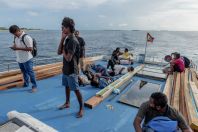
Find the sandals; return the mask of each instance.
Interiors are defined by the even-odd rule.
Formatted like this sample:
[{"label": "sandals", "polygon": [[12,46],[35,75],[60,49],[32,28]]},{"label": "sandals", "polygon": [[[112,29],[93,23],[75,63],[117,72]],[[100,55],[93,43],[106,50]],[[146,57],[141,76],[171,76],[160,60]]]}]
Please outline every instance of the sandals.
[{"label": "sandals", "polygon": [[57,109],[61,110],[67,108],[71,107],[69,106],[71,105],[64,103],[66,104],[64,104]]}]

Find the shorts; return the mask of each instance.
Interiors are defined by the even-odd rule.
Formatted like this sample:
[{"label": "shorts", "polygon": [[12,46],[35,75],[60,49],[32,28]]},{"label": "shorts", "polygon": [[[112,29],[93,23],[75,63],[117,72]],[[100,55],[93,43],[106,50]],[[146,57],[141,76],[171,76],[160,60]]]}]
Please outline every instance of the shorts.
[{"label": "shorts", "polygon": [[78,76],[77,74],[64,75],[63,73],[62,80],[62,85],[66,87],[67,88],[68,88],[73,91],[78,90],[79,89]]}]

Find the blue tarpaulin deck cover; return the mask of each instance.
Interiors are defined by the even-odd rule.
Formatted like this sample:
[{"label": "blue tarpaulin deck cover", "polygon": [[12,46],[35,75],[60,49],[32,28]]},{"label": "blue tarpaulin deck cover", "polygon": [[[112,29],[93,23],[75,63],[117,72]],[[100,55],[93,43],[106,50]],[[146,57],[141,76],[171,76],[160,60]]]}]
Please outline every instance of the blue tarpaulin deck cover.
[{"label": "blue tarpaulin deck cover", "polygon": [[[53,77],[46,79],[38,81],[38,91],[35,93],[29,93],[30,88],[15,88],[3,91],[0,91],[0,123],[3,123],[8,120],[6,115],[9,111],[16,110],[22,113],[26,113],[41,121],[54,128],[61,132],[130,132],[134,131],[132,123],[138,110],[137,108],[126,105],[118,102],[118,100],[123,93],[127,92],[128,88],[129,90],[135,82],[141,79],[147,81],[164,85],[165,83],[164,81],[160,81],[137,77],[133,77],[133,81],[128,86],[120,95],[118,95],[110,101],[107,99],[93,109],[84,108],[84,117],[79,119],[75,116],[79,109],[79,105],[76,96],[72,91],[70,101],[71,104],[69,109],[59,110],[57,108],[65,102],[65,88],[61,85],[61,81],[62,75],[58,75]],[[80,88],[80,90],[83,96],[83,100],[85,101],[96,94],[100,89],[88,85]],[[105,62],[100,61],[96,62],[105,65]],[[132,66],[137,66],[137,63]]]}]

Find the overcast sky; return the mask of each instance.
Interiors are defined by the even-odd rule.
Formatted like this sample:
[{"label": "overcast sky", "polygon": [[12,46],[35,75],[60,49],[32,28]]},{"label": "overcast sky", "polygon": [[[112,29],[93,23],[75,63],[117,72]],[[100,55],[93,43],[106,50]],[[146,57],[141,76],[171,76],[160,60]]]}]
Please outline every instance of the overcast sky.
[{"label": "overcast sky", "polygon": [[78,29],[82,30],[86,30],[121,29],[129,30],[133,29],[148,30],[198,30],[198,0],[0,0],[0,26],[10,27],[8,25],[16,24],[22,27],[34,28],[51,29],[60,29],[62,20],[64,16],[68,16],[74,19],[75,22]]}]

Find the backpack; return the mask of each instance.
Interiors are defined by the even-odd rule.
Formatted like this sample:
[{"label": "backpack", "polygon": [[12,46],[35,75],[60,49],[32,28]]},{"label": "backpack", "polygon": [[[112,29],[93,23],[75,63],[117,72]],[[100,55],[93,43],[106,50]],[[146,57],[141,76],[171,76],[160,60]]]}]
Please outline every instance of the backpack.
[{"label": "backpack", "polygon": [[77,64],[79,64],[80,54],[80,45],[78,44],[77,43],[75,55],[77,59]]},{"label": "backpack", "polygon": [[75,36],[74,38],[78,43],[76,46],[75,54],[73,55],[75,55],[77,60],[77,64],[79,64],[80,54],[81,49],[80,51],[80,45],[77,38]]},{"label": "backpack", "polygon": [[[32,37],[33,43],[33,48],[32,52],[31,52],[33,57],[36,57],[37,55],[37,43],[35,39],[33,38]],[[27,34],[24,34],[22,37],[22,41],[27,48],[27,44],[26,46],[24,39]]]},{"label": "backpack", "polygon": [[185,68],[189,68],[190,64],[190,61],[187,57],[183,56],[184,62],[185,64]]},{"label": "backpack", "polygon": [[176,132],[177,130],[178,122],[170,119],[170,118],[163,116],[159,116],[152,119],[152,120],[148,122],[148,123],[145,127],[145,129],[150,129],[156,132],[168,132],[166,131],[171,132]]}]

